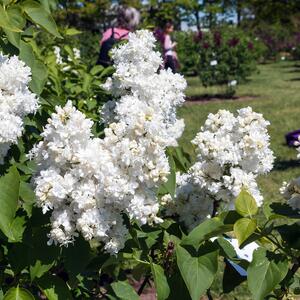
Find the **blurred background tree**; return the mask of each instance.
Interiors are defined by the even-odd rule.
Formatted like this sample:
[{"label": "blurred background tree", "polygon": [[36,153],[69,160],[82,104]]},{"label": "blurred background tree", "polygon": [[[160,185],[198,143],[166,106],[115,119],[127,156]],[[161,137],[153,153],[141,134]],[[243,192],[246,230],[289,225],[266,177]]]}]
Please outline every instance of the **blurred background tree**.
[{"label": "blurred background tree", "polygon": [[76,1],[72,0],[70,1],[59,1],[57,10],[55,16],[57,23],[71,27],[75,27],[81,30],[97,31],[97,32],[106,30],[107,27],[109,27],[111,22],[114,17],[114,11],[111,11],[112,1],[106,0],[100,0]]},{"label": "blurred background tree", "polygon": [[84,56],[96,57],[99,50],[99,40],[103,32],[114,24],[118,5],[133,6],[141,12],[141,28],[153,29],[162,26],[168,21],[172,21],[176,30],[193,31],[208,30],[212,31],[227,27],[233,29],[238,27],[253,37],[263,41],[267,49],[266,54],[266,59],[281,57],[281,52],[299,52],[290,49],[298,48],[300,42],[300,0],[171,0],[149,0],[145,1],[131,0],[88,0],[84,1],[66,0],[50,0],[48,9],[53,10],[56,21],[60,25],[75,28],[83,33],[75,37],[74,41],[81,49]]},{"label": "blurred background tree", "polygon": [[189,27],[193,27],[199,30],[202,27],[212,28],[221,24],[235,23],[239,26],[244,26],[251,27],[258,26],[262,23],[271,25],[278,24],[292,28],[296,25],[299,27],[300,5],[300,1],[296,0],[176,0],[172,1],[168,0],[151,0],[147,1],[127,0],[90,0],[82,1],[68,0],[59,1],[51,0],[52,8],[56,7],[55,17],[58,23],[83,30],[87,30],[101,32],[111,25],[115,17],[115,7],[118,5],[132,6],[140,10],[142,17],[142,27],[156,27],[167,21],[172,21],[177,29],[181,29],[183,22]]}]

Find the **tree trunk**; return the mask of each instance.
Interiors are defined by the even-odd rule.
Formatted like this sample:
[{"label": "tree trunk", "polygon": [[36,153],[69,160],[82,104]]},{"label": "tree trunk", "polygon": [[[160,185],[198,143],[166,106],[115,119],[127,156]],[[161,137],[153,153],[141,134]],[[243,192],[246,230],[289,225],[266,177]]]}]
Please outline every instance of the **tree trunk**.
[{"label": "tree trunk", "polygon": [[194,13],[196,21],[196,26],[198,31],[200,31],[201,28],[199,15],[199,11],[196,10]]},{"label": "tree trunk", "polygon": [[237,26],[240,27],[241,19],[241,9],[242,11],[241,6],[241,2],[238,0],[237,1],[236,11],[237,15]]}]

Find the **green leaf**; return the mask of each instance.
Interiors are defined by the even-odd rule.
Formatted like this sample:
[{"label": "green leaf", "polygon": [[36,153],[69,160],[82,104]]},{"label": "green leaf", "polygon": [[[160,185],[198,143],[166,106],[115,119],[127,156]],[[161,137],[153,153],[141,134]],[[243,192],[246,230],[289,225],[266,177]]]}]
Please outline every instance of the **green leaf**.
[{"label": "green leaf", "polygon": [[112,282],[111,286],[114,292],[119,299],[126,300],[137,300],[141,299],[139,297],[132,286],[126,281],[118,281],[113,283]]},{"label": "green leaf", "polygon": [[211,219],[206,220],[193,229],[189,234],[189,235],[182,240],[182,244],[187,245],[193,245],[196,249],[204,241],[210,238],[221,234],[227,232],[232,231],[234,222],[241,217],[234,211],[228,211],[230,212],[223,213],[218,216]]},{"label": "green leaf", "polygon": [[21,9],[17,6],[12,6],[14,7],[9,7],[6,11],[7,16],[9,19],[10,23],[14,26],[19,29],[18,31],[7,28],[4,27],[3,29],[6,35],[8,40],[11,44],[17,48],[21,47],[20,46],[21,33],[20,32],[24,27],[26,23],[26,19],[22,16],[22,12]]},{"label": "green leaf", "polygon": [[[144,239],[144,241],[146,245],[146,249],[150,249],[156,242],[157,244],[158,239],[162,232],[161,230],[154,230],[156,231],[151,231],[147,232],[137,231],[137,238],[142,239]],[[137,241],[140,243],[143,241]]]},{"label": "green leaf", "polygon": [[236,252],[234,249],[234,248],[229,241],[222,237],[220,237],[213,242],[219,247],[220,251],[220,255],[225,257],[229,259],[235,259],[237,256]]},{"label": "green leaf", "polygon": [[56,276],[48,274],[36,280],[39,287],[45,295],[46,296],[48,300],[59,300],[63,299],[68,300],[73,299],[69,290],[65,282],[60,278]]},{"label": "green leaf", "polygon": [[278,218],[283,218],[296,219],[294,220],[300,219],[300,215],[296,209],[295,211],[292,207],[285,203],[271,203],[268,208],[269,211],[267,217],[271,219]]},{"label": "green leaf", "polygon": [[244,242],[255,232],[257,224],[257,222],[255,219],[241,218],[235,223],[233,228],[237,239],[238,239],[239,246],[241,246],[243,242]]},{"label": "green leaf", "polygon": [[1,231],[9,238],[13,238],[12,228],[11,225],[13,224],[18,204],[19,192],[20,181],[20,177],[16,167],[12,166],[9,170],[8,173],[1,177],[0,180],[0,227]]},{"label": "green leaf", "polygon": [[96,75],[102,72],[104,68],[102,65],[95,65],[95,67],[94,65],[90,71],[91,76],[92,75]]},{"label": "green leaf", "polygon": [[45,273],[52,267],[56,260],[60,252],[60,248],[54,245],[48,246],[47,243],[48,237],[47,239],[48,228],[43,227],[43,228],[34,229],[31,236],[27,236],[26,242],[30,247],[29,257],[30,259],[30,268],[29,266],[30,276],[31,280],[41,277]]},{"label": "green leaf", "polygon": [[29,247],[24,243],[14,243],[8,250],[8,255],[7,255],[9,263],[14,273],[19,273],[29,265]]},{"label": "green leaf", "polygon": [[32,72],[32,79],[29,86],[30,86],[31,90],[38,95],[40,95],[42,92],[46,82],[47,78],[47,69],[44,64],[40,61],[36,59],[35,59],[31,68]]},{"label": "green leaf", "polygon": [[3,29],[6,35],[8,40],[11,44],[17,48],[19,48],[20,44],[20,42],[21,36],[19,32],[14,32],[4,28],[5,29]]},{"label": "green leaf", "polygon": [[43,264],[40,260],[36,260],[34,264],[29,267],[29,271],[31,280],[32,282],[35,278],[39,278],[45,274],[46,272],[50,270],[54,263],[55,262],[48,264]]},{"label": "green leaf", "polygon": [[177,168],[183,172],[187,172],[191,164],[189,154],[185,153],[181,147],[175,147],[177,148],[172,148],[173,151],[171,151]]},{"label": "green leaf", "polygon": [[81,273],[91,260],[94,257],[92,253],[88,242],[81,238],[77,238],[75,243],[74,244],[67,247],[68,248],[63,249],[64,263],[66,269],[69,273],[71,275],[75,277],[80,273]]},{"label": "green leaf", "polygon": [[11,223],[9,226],[8,232],[7,233],[8,241],[12,243],[20,242],[22,241],[23,233],[25,229],[25,225],[26,221],[24,216],[20,217],[21,216],[17,216]]},{"label": "green leaf", "polygon": [[205,240],[209,239],[209,238],[222,233],[225,232],[224,225],[224,224],[218,217],[214,217],[216,218],[209,219],[205,221],[193,229],[186,238],[183,239],[182,244],[189,245],[193,245],[197,247]]},{"label": "green leaf", "polygon": [[179,245],[176,245],[176,249],[177,263],[178,267],[191,296],[192,300],[199,300],[200,298],[211,285],[213,281],[218,268],[218,251],[214,248],[208,244],[200,247],[200,253],[197,254],[197,256],[193,256],[184,248]]},{"label": "green leaf", "polygon": [[85,73],[87,74],[84,74],[82,86],[82,90],[86,93],[88,93],[90,89],[91,84],[93,77],[89,74]]},{"label": "green leaf", "polygon": [[50,13],[51,13],[50,3],[49,2],[51,1],[47,0],[39,0],[39,1],[47,12]]},{"label": "green leaf", "polygon": [[0,0],[0,2],[2,2],[4,6],[7,6],[9,4],[11,4],[9,3],[13,0]]},{"label": "green leaf", "polygon": [[0,5],[0,29],[2,26],[2,28],[15,32],[21,32],[22,30],[19,25],[21,23],[16,22],[16,20],[13,15],[9,15],[8,13],[9,11],[4,9],[3,6]]},{"label": "green leaf", "polygon": [[30,217],[32,213],[32,209],[33,205],[35,202],[35,194],[29,183],[22,181],[20,183],[20,190],[19,195],[23,202],[23,204],[22,205],[28,216]]},{"label": "green leaf", "polygon": [[[41,228],[40,229],[41,225],[37,223],[35,229],[30,219],[29,225],[24,236],[23,242],[14,244],[8,249],[8,256],[9,262],[12,268],[15,273],[19,273],[25,268],[29,269],[31,281],[35,278],[40,277],[52,267],[55,261],[58,256],[60,251],[60,247],[50,246],[47,245],[47,238],[48,228]],[[34,213],[32,217],[37,217]]]},{"label": "green leaf", "polygon": [[112,75],[115,71],[114,67],[112,66],[108,66],[110,67],[106,67],[105,70],[104,68],[100,76],[100,79],[103,79],[108,77]]},{"label": "green leaf", "polygon": [[64,45],[63,49],[67,52],[68,56],[71,56],[69,57],[74,58],[74,54],[71,46],[69,45]]},{"label": "green leaf", "polygon": [[80,34],[83,33],[75,28],[68,28],[65,30],[65,34],[71,36]]},{"label": "green leaf", "polygon": [[274,254],[269,252],[264,248],[260,248],[255,250],[253,255],[253,259],[248,268],[248,285],[249,289],[253,296],[253,300],[263,300],[265,296],[272,292],[276,285],[280,283],[285,277],[288,271],[288,262],[286,258],[278,254]]},{"label": "green leaf", "polygon": [[283,241],[287,244],[289,248],[297,249],[300,250],[300,238],[299,234],[300,230],[300,226],[299,223],[294,223],[296,224],[277,226],[276,229],[279,233]]},{"label": "green leaf", "polygon": [[249,192],[244,189],[242,189],[242,190],[237,198],[235,202],[235,208],[237,212],[241,215],[245,217],[248,216],[252,216],[258,213],[258,208],[255,200],[251,194],[249,194]]},{"label": "green leaf", "polygon": [[31,69],[32,75],[32,79],[30,83],[30,87],[33,92],[39,95],[42,91],[46,82],[47,76],[47,69],[43,63],[36,58],[32,48],[30,44],[23,42],[25,41],[21,41],[20,44],[20,55],[21,60],[25,62]]},{"label": "green leaf", "polygon": [[179,270],[176,268],[174,272],[168,280],[170,287],[170,294],[169,299],[189,300],[191,299],[189,293],[189,292],[183,279],[181,275]]},{"label": "green leaf", "polygon": [[22,31],[26,24],[26,20],[24,16],[20,7],[16,5],[13,6],[9,7],[8,7],[6,11],[8,17],[11,24],[19,29],[19,31]]},{"label": "green leaf", "polygon": [[167,299],[170,293],[170,289],[165,275],[162,267],[156,264],[152,263],[151,264],[151,271],[153,275],[154,279],[155,286],[157,295],[157,300],[163,300]]},{"label": "green leaf", "polygon": [[53,35],[57,37],[62,38],[58,31],[56,24],[50,13],[46,10],[44,8],[40,3],[30,0],[29,0],[22,3],[22,6],[26,14],[32,22],[37,24]]},{"label": "green leaf", "polygon": [[3,300],[33,300],[35,299],[33,295],[26,289],[22,288],[19,288],[19,286],[12,288],[10,288],[4,296]]}]

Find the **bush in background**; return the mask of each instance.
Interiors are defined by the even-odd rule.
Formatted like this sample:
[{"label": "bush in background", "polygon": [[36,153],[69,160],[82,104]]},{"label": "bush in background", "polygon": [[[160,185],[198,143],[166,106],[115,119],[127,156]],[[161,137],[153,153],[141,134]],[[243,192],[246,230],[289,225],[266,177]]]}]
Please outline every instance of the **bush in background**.
[{"label": "bush in background", "polygon": [[46,45],[45,49],[46,48],[57,46],[61,47],[67,44],[72,48],[76,48],[80,50],[81,55],[81,59],[86,65],[91,67],[95,65],[97,60],[100,49],[99,42],[101,38],[101,34],[93,32],[88,30],[80,31],[74,28],[68,28],[63,30],[61,29],[64,39],[62,40],[54,40],[51,36],[47,34],[39,35],[38,38],[38,43],[41,45]]},{"label": "bush in background", "polygon": [[288,53],[288,54],[292,52],[294,47],[296,47],[299,42],[298,34],[294,33],[290,28],[286,28],[275,24],[275,25],[260,24],[258,28],[254,29],[253,33],[257,39],[261,41],[265,46],[266,51],[264,53],[264,61],[281,59],[283,53]]},{"label": "bush in background", "polygon": [[176,32],[174,35],[174,39],[177,43],[176,50],[178,55],[180,66],[180,70],[183,74],[188,75],[197,75],[198,73],[197,63],[199,59],[198,45],[195,42],[195,33],[193,32],[186,32],[180,31],[182,32]]},{"label": "bush in background", "polygon": [[250,37],[241,31],[233,28],[221,28],[223,29],[208,32],[188,33],[178,33],[176,36],[178,44],[177,49],[181,67],[181,71],[185,74],[199,74],[202,84],[206,87],[216,85],[220,85],[225,86],[225,91],[226,95],[231,96],[235,93],[235,88],[237,84],[245,81],[256,69],[256,64],[264,54],[265,48],[261,42]]}]

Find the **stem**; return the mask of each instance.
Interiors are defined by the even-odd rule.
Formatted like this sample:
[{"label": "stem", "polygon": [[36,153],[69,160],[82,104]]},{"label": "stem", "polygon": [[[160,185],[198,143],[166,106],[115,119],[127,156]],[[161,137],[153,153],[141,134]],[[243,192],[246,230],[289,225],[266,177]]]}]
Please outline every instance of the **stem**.
[{"label": "stem", "polygon": [[286,254],[286,250],[280,245],[280,243],[275,240],[275,241],[271,238],[268,236],[262,236],[264,237],[270,241],[276,246],[277,246],[277,248],[281,250]]},{"label": "stem", "polygon": [[279,249],[282,251],[283,251],[284,254],[287,254],[287,252],[285,248],[280,244],[276,237],[272,236],[274,235],[271,236],[275,238],[275,241],[270,237],[266,235],[263,234],[261,229],[258,226],[257,228],[258,233],[259,231],[260,236],[265,238],[274,244]]},{"label": "stem", "polygon": [[300,262],[298,261],[295,263],[294,264],[291,269],[291,272],[292,276],[295,275],[295,274],[300,266]]},{"label": "stem", "polygon": [[274,234],[271,234],[272,236],[275,240],[275,241],[268,236],[265,236],[265,238],[267,238],[269,240],[275,245],[282,251],[283,251],[283,253],[291,257],[292,258],[297,260],[298,258],[294,256],[292,252],[288,249],[284,248],[280,243],[277,238]]},{"label": "stem", "polygon": [[141,295],[144,289],[150,278],[150,276],[148,275],[146,275],[143,282],[142,283],[138,291],[138,295]]},{"label": "stem", "polygon": [[[141,295],[147,283],[149,283],[149,278],[150,280],[151,276],[149,273],[148,275],[146,275],[138,291],[138,295]],[[150,261],[153,261],[154,259],[154,249],[151,249],[150,252]]]},{"label": "stem", "polygon": [[263,231],[265,229],[268,224],[269,223],[273,221],[271,220],[267,220],[267,221],[263,226]]},{"label": "stem", "polygon": [[275,240],[277,243],[277,244],[281,244],[280,243],[277,237],[272,233],[271,234],[271,235]]},{"label": "stem", "polygon": [[284,285],[286,284],[284,283],[288,283],[293,277],[298,270],[300,266],[300,259],[298,258],[295,263],[294,263],[292,267],[288,272],[288,273],[285,278],[282,285],[281,284],[281,289],[283,293],[283,295],[278,299],[281,300],[282,300],[287,292],[288,292],[288,287]]},{"label": "stem", "polygon": [[206,293],[209,300],[213,300],[213,298],[211,294],[210,289],[208,289]]},{"label": "stem", "polygon": [[288,272],[287,276],[286,277],[287,280],[284,281],[290,281],[296,273],[298,270],[300,266],[300,258],[298,258],[294,263],[292,267]]}]

